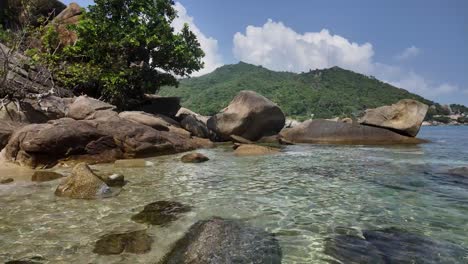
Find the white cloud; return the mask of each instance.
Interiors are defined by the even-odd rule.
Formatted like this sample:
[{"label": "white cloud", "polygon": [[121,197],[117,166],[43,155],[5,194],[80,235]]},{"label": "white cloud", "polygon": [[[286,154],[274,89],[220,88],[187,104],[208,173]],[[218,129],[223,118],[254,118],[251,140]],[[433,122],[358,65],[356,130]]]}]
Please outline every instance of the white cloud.
[{"label": "white cloud", "polygon": [[[248,26],[244,33],[237,32],[233,39],[233,52],[236,59],[250,63],[263,66],[272,70],[300,72],[318,68],[319,69],[337,66],[368,75],[373,75],[380,79],[399,87],[433,100],[439,101],[439,96],[451,96],[462,93],[458,86],[447,83],[437,84],[412,71],[407,70],[401,66],[391,65],[375,62],[373,58],[374,54],[373,46],[369,43],[359,44],[351,41],[341,36],[331,34],[328,30],[324,29],[319,32],[308,32],[301,34],[279,22],[268,20],[262,27]],[[418,55],[421,51],[413,45],[400,54],[401,59],[406,59]]]},{"label": "white cloud", "polygon": [[245,34],[239,32],[234,35],[234,46],[233,51],[236,58],[246,62],[264,66],[274,70],[284,70],[296,72],[307,71],[310,69],[325,68],[336,65],[347,68],[351,68],[363,72],[368,72],[372,68],[371,59],[374,53],[372,45],[367,43],[361,45],[353,43],[342,37],[337,35],[332,35],[328,30],[324,29],[319,32],[311,32],[300,34],[280,22],[275,22],[269,19],[263,27],[248,26],[246,30]]},{"label": "white cloud", "polygon": [[180,31],[183,27],[186,22],[188,24],[192,32],[196,35],[201,47],[205,53],[205,57],[203,59],[204,64],[204,68],[196,73],[192,74],[192,76],[198,76],[209,73],[219,67],[223,65],[222,58],[218,51],[218,41],[212,37],[208,37],[198,28],[194,22],[194,18],[188,15],[186,8],[180,3],[176,2],[174,7],[178,13],[178,17],[173,21],[172,25],[176,31]]},{"label": "white cloud", "polygon": [[396,59],[400,61],[407,60],[416,56],[420,54],[420,49],[414,46],[412,46],[405,49],[405,50],[395,56],[395,60]]}]

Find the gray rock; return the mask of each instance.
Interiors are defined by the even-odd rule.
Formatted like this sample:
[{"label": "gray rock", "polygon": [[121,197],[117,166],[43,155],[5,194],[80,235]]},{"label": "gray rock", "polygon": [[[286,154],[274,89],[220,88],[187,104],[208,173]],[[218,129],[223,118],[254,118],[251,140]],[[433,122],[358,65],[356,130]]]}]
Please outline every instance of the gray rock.
[{"label": "gray rock", "polygon": [[117,108],[114,106],[99,100],[86,96],[81,96],[76,98],[73,103],[69,106],[69,110],[67,116],[76,120],[82,120],[86,119],[97,111],[104,110],[114,110]]},{"label": "gray rock", "polygon": [[456,176],[468,177],[468,167],[458,167],[460,168],[449,169],[448,172],[450,174]]},{"label": "gray rock", "polygon": [[14,182],[14,179],[9,177],[3,177],[1,178],[0,179],[0,184],[8,184]]},{"label": "gray rock", "polygon": [[273,235],[261,229],[252,227],[235,220],[227,220],[219,218],[211,218],[211,219],[195,223],[188,231],[183,238],[178,241],[170,252],[164,258],[161,263],[166,264],[216,264],[220,263],[229,264],[240,263],[263,264],[281,264],[282,254],[278,240]]},{"label": "gray rock", "polygon": [[269,136],[277,134],[285,125],[285,118],[284,114],[279,107],[268,99],[252,91],[241,91],[231,102],[228,106],[219,113],[209,119],[207,124],[209,129],[214,131],[220,138],[227,141],[231,135],[237,135],[254,142],[264,136]]},{"label": "gray rock", "polygon": [[201,138],[210,138],[211,133],[206,124],[199,120],[195,117],[191,115],[187,115],[187,116],[183,118],[181,122],[181,126],[186,130],[190,132],[192,136],[198,137]]},{"label": "gray rock", "polygon": [[412,137],[404,136],[386,129],[376,127],[352,124],[318,119],[316,120],[309,120],[293,128],[283,129],[280,133],[282,140],[292,143],[305,143],[358,144],[413,144],[424,143],[426,141]]}]

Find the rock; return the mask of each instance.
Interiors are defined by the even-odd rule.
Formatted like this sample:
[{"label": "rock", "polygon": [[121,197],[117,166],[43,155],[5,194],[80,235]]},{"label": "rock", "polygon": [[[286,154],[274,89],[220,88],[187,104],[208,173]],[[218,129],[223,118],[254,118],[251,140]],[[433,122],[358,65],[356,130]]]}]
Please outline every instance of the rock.
[{"label": "rock", "polygon": [[103,181],[84,163],[80,163],[74,167],[71,176],[67,177],[57,188],[54,194],[61,197],[66,197],[76,199],[87,199],[106,198],[117,195],[120,191],[116,189],[112,189]]},{"label": "rock", "polygon": [[276,148],[269,147],[256,145],[250,144],[242,144],[236,148],[234,152],[236,156],[246,156],[265,155],[276,154],[280,152],[280,149]]},{"label": "rock", "polygon": [[300,122],[296,120],[287,118],[285,122],[285,124],[284,128],[291,128],[296,126],[300,124],[302,122]]},{"label": "rock", "polygon": [[205,162],[209,160],[209,158],[204,155],[200,153],[189,153],[191,154],[187,154],[183,156],[182,155],[181,161],[185,163],[200,163]]},{"label": "rock", "polygon": [[34,256],[32,257],[28,257],[17,260],[13,260],[5,262],[5,264],[40,264],[45,263],[43,262],[47,260],[41,256]]},{"label": "rock", "polygon": [[147,223],[153,225],[165,226],[180,218],[181,214],[189,212],[191,209],[191,207],[178,202],[164,201],[158,201],[153,203],[146,205],[142,211],[131,218],[134,221],[138,223]]},{"label": "rock", "polygon": [[340,120],[340,121],[344,123],[353,124],[354,123],[353,119],[349,118],[344,118]]},{"label": "rock", "polygon": [[9,140],[11,136],[14,131],[19,129],[21,127],[25,125],[23,124],[13,122],[5,121],[0,120],[0,150],[1,150],[7,145]]},{"label": "rock", "polygon": [[376,127],[359,125],[360,124],[350,124],[318,119],[316,120],[309,120],[304,122],[300,125],[293,128],[285,129],[280,132],[281,139],[292,143],[301,143],[352,144],[414,144],[423,143],[426,141],[415,138],[404,136],[386,129]]},{"label": "rock", "polygon": [[[47,18],[51,13],[52,18],[59,13],[66,7],[61,1],[57,0],[29,0],[26,2],[19,0],[2,0],[2,8],[8,8],[9,17],[7,22],[6,20],[6,26],[9,28],[22,28],[27,25],[39,26],[38,18],[43,17]],[[27,2],[27,7],[23,5]],[[4,22],[5,21],[0,21],[0,24]]]},{"label": "rock", "polygon": [[26,99],[25,101],[31,104],[34,109],[39,112],[46,116],[47,120],[53,120],[63,118],[67,116],[68,110],[70,106],[73,102],[75,98],[64,98],[55,96],[48,96],[38,99],[30,100],[32,99]]},{"label": "rock", "polygon": [[0,179],[0,184],[8,184],[14,182],[14,179],[9,177],[3,177],[1,178]]},{"label": "rock", "polygon": [[117,160],[114,162],[114,166],[116,167],[123,168],[131,168],[146,167],[146,161],[143,159],[128,159],[124,160]]},{"label": "rock", "polygon": [[206,264],[229,263],[275,264],[281,263],[282,253],[278,240],[271,234],[263,230],[249,226],[235,220],[227,220],[219,218],[210,218],[212,219],[196,222],[188,231],[183,238],[178,241],[170,252],[164,258],[160,263],[167,264]]},{"label": "rock", "polygon": [[449,169],[448,172],[450,174],[456,176],[468,177],[468,167],[458,167],[460,168]]},{"label": "rock", "polygon": [[113,174],[106,177],[100,177],[108,186],[113,187],[123,187],[126,183],[124,176],[120,174]]},{"label": "rock", "polygon": [[203,116],[190,110],[186,108],[181,107],[177,113],[176,115],[176,119],[180,121],[182,121],[185,117],[190,116],[191,116],[200,121],[204,124],[206,125],[208,120],[211,117],[205,116]]},{"label": "rock", "polygon": [[117,108],[114,106],[109,104],[93,98],[86,96],[81,96],[76,98],[69,108],[68,114],[67,116],[76,120],[82,120],[86,119],[97,111],[104,110],[114,110]]},{"label": "rock", "polygon": [[252,91],[241,91],[231,102],[228,107],[224,109],[219,113],[209,119],[207,124],[209,129],[214,131],[220,137],[227,141],[231,135],[237,135],[252,141],[255,141],[264,136],[276,135],[285,125],[285,116],[278,106],[266,98]]},{"label": "rock", "polygon": [[31,181],[38,182],[42,182],[51,181],[65,177],[64,176],[58,173],[50,171],[35,171],[33,175],[32,176]]},{"label": "rock", "polygon": [[[235,135],[231,135],[230,137],[232,141],[236,143],[247,144],[253,144],[255,143],[251,141],[242,137]],[[264,136],[263,138],[265,138]]]},{"label": "rock", "polygon": [[73,45],[77,40],[77,34],[73,31],[68,29],[68,26],[77,24],[79,21],[82,13],[82,9],[78,4],[74,3],[70,3],[65,9],[56,16],[52,22],[55,26],[58,33],[61,44],[65,46],[68,45]]},{"label": "rock", "polygon": [[135,254],[142,254],[146,253],[150,251],[153,239],[143,230],[125,233],[113,234],[109,234],[101,237],[96,243],[93,253],[101,255],[115,255],[123,253],[123,252]]},{"label": "rock", "polygon": [[452,243],[443,241],[437,241],[425,236],[410,233],[393,228],[374,231],[368,230],[363,232],[364,238],[342,235],[327,241],[324,252],[345,263],[424,263],[430,264],[443,263],[462,263],[468,252],[468,250]]},{"label": "rock", "polygon": [[281,144],[281,143],[279,135],[274,135],[272,136],[267,136],[263,137],[257,141],[257,143],[274,144]]},{"label": "rock", "polygon": [[415,100],[408,99],[404,99],[390,106],[384,106],[373,109],[366,110],[364,116],[359,119],[359,123],[378,127],[387,128],[407,136],[415,137],[418,133],[428,110],[428,106]]},{"label": "rock", "polygon": [[[5,121],[9,122],[29,124],[36,123],[46,123],[49,119],[45,114],[40,111],[38,111],[28,102],[21,101],[17,106],[15,102],[6,103],[4,107],[0,104],[0,121]],[[18,105],[20,107],[18,110]]]},{"label": "rock", "polygon": [[189,115],[184,118],[183,118],[181,122],[181,126],[186,130],[189,131],[192,136],[195,136],[201,138],[210,138],[211,135],[209,130],[206,124],[199,120],[195,117],[191,115]]},{"label": "rock", "polygon": [[155,115],[148,113],[140,111],[126,111],[119,114],[120,117],[134,122],[148,126],[160,131],[166,131],[178,134],[184,137],[189,138],[190,136],[190,132],[183,129],[180,126],[176,121],[168,117],[161,115]]}]

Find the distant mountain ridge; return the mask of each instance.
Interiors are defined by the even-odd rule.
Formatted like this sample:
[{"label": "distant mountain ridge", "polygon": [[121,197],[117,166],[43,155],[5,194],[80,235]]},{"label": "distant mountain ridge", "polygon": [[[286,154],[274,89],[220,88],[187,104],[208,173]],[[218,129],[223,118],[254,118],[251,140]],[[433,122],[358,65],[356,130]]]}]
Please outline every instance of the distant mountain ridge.
[{"label": "distant mountain ridge", "polygon": [[427,119],[431,119],[433,115],[444,114],[444,107],[434,102],[417,95],[378,80],[373,77],[360,74],[337,67],[333,67],[328,69],[316,70],[298,74],[289,72],[275,72],[262,67],[241,62],[237,64],[222,66],[211,73],[200,77],[185,79],[181,80],[178,88],[170,87],[163,87],[159,93],[164,96],[178,96],[182,98],[182,106],[204,115],[212,115],[227,106],[236,94],[242,90],[253,90],[268,98],[279,105],[288,117],[304,120],[312,117],[317,118],[348,117],[356,116],[366,109],[392,104],[402,99],[414,99],[434,107],[430,111]]}]

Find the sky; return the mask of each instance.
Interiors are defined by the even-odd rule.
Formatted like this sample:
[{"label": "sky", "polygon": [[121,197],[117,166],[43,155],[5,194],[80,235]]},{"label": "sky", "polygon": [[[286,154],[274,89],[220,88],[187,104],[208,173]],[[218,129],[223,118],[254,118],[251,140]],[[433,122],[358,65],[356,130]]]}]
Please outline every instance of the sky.
[{"label": "sky", "polygon": [[[243,0],[231,1],[209,0],[180,0],[174,5],[180,17],[172,24],[177,31],[187,22],[198,38],[206,54],[204,68],[194,76],[206,74],[223,65],[241,61],[264,66],[270,70],[300,72],[337,66],[364,74],[374,76],[381,80],[441,103],[459,103],[468,105],[468,0],[394,0],[390,1],[360,0],[318,0],[314,1],[302,0],[291,1],[269,0]],[[88,0],[75,1],[83,7],[93,3]],[[65,0],[66,5],[73,1]]]}]

